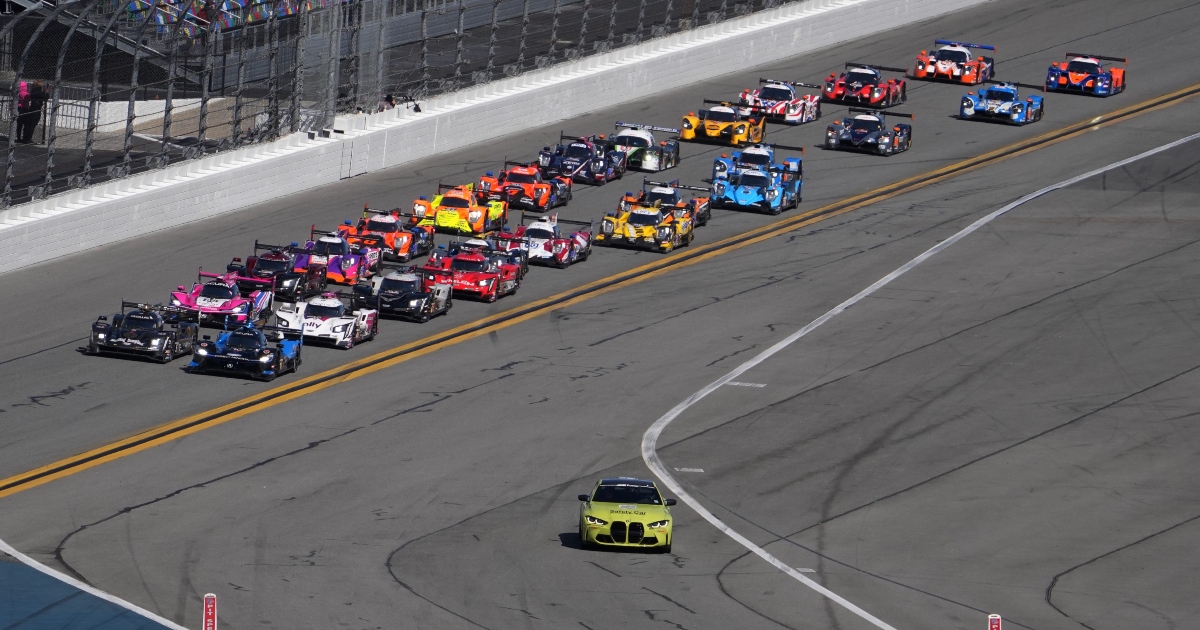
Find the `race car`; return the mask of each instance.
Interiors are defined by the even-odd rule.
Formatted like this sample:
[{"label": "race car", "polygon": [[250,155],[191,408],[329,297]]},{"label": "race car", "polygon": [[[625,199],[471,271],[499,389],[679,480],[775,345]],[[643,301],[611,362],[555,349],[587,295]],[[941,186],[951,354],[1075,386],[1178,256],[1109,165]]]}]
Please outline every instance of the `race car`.
[{"label": "race car", "polygon": [[378,331],[379,310],[377,306],[377,300],[369,296],[338,292],[326,292],[302,302],[281,304],[276,313],[278,328],[294,331],[301,331],[305,337],[329,343],[341,349],[351,349],[355,344],[374,339]]},{"label": "race car", "polygon": [[759,88],[743,90],[740,96],[740,103],[745,107],[739,107],[740,114],[748,116],[754,112],[749,108],[760,108],[769,122],[778,122],[797,125],[819,119],[821,94],[802,94],[800,88],[822,90],[822,86],[808,83],[759,78]]},{"label": "race car", "polygon": [[294,271],[302,273],[314,268],[323,269],[327,282],[354,284],[361,278],[367,278],[376,273],[382,257],[380,248],[363,244],[353,245],[339,232],[317,231],[314,224],[310,230],[310,238],[296,255]]},{"label": "race car", "polygon": [[610,149],[603,135],[595,136],[573,137],[560,133],[560,142],[552,149],[546,145],[539,155],[539,166],[544,176],[552,177],[568,177],[577,182],[599,185],[622,177],[629,165],[625,153]]},{"label": "race car", "polygon": [[1040,90],[1041,86],[1029,86],[1024,84],[999,82],[977,93],[969,92],[960,101],[959,119],[991,120],[1016,125],[1023,125],[1041,120],[1044,114],[1044,98],[1039,95],[1032,95],[1022,101],[1018,93],[1018,87],[1033,87]]},{"label": "race car", "polygon": [[942,47],[931,54],[922,49],[916,58],[914,68],[910,74],[911,78],[929,80],[942,80],[971,85],[978,84],[993,78],[995,67],[994,58],[982,56],[973,59],[972,49],[995,51],[995,46],[952,41],[937,39],[934,44]]},{"label": "race car", "polygon": [[884,79],[882,71],[906,73],[906,68],[895,68],[852,62],[845,64],[847,70],[837,77],[832,72],[827,78],[824,84],[823,98],[827,101],[862,106],[885,108],[906,101],[906,85],[903,79]]},{"label": "race car", "polygon": [[[766,132],[766,119],[760,107],[740,107],[735,103],[705,99],[703,103],[716,105],[705,110],[701,110],[698,115],[694,112],[689,112],[683,119],[680,140],[703,142],[710,142],[740,146],[744,144],[762,142]],[[749,110],[751,115],[742,115],[741,110]]]},{"label": "race car", "polygon": [[376,299],[380,314],[423,323],[438,315],[448,313],[452,306],[452,285],[427,282],[425,276],[414,267],[389,267],[381,274],[376,276],[369,281],[358,284],[354,288],[355,294]]},{"label": "race car", "polygon": [[[679,141],[680,129],[632,123],[618,122],[614,123],[617,132],[609,141],[610,149],[625,154],[630,169],[649,172],[657,172],[677,166],[680,160]],[[656,142],[653,131],[676,134],[665,141]]]},{"label": "race car", "polygon": [[121,311],[111,316],[111,322],[107,316],[100,316],[92,325],[86,353],[91,355],[118,354],[144,356],[165,364],[173,360],[176,356],[190,354],[198,340],[198,313],[193,310],[159,304],[153,305],[122,301]]},{"label": "race car", "polygon": [[1045,86],[1046,91],[1073,92],[1105,97],[1123,92],[1126,87],[1125,68],[1107,67],[1101,62],[1108,61],[1128,63],[1127,58],[1067,52],[1067,62],[1054,62],[1048,70]]},{"label": "race car", "polygon": [[421,270],[427,282],[435,283],[450,284],[455,293],[479,298],[488,302],[494,302],[501,297],[514,294],[520,286],[520,265],[498,261],[479,251],[463,251],[453,254],[435,251]]},{"label": "race car", "polygon": [[709,193],[708,188],[680,184],[679,180],[664,182],[651,181],[644,177],[642,189],[639,193],[626,192],[619,204],[619,210],[627,210],[637,206],[653,206],[657,201],[663,208],[685,209],[696,227],[705,226],[711,219],[711,207],[709,197],[692,195],[689,199],[685,200],[681,191],[685,190]]},{"label": "race car", "polygon": [[[507,235],[508,240],[524,239],[526,252],[530,262],[549,265],[564,269],[576,262],[582,262],[590,257],[595,222],[562,219],[556,214],[545,216],[522,214],[521,225]],[[561,229],[562,225],[580,226],[587,228],[567,233]]]},{"label": "race car", "polygon": [[630,477],[601,479],[590,493],[577,495],[582,504],[579,519],[579,534],[581,546],[585,549],[599,546],[604,547],[654,548],[664,553],[671,553],[673,538],[673,526],[670,507],[676,505],[676,500],[662,497],[654,482]]},{"label": "race car", "polygon": [[327,281],[323,268],[314,266],[301,272],[295,272],[299,244],[295,242],[285,245],[276,245],[261,243],[256,240],[252,254],[244,260],[239,257],[233,258],[226,268],[228,273],[234,273],[243,278],[252,278],[256,281],[238,280],[238,285],[242,294],[247,295],[260,287],[257,281],[273,280],[275,297],[284,300],[295,300],[325,290]]},{"label": "race car", "polygon": [[802,179],[803,171],[802,158],[794,157],[784,158],[782,162],[776,162],[775,153],[777,149],[804,152],[804,147],[780,145],[767,143],[760,143],[729,154],[721,154],[713,161],[712,181],[728,177],[730,173],[740,168],[755,168],[759,170],[775,168],[789,170],[795,173],[798,178]]},{"label": "race car", "polygon": [[627,209],[622,209],[615,213],[607,213],[603,219],[600,233],[596,236],[595,243],[599,245],[616,246],[621,245],[668,253],[676,248],[690,244],[694,237],[694,223],[688,211],[682,208],[664,208],[660,201],[648,206],[634,205]]},{"label": "race car", "polygon": [[373,235],[381,237],[383,241],[381,253],[383,259],[404,262],[428,253],[433,249],[435,228],[431,225],[421,225],[419,220],[405,227],[404,220],[414,218],[416,214],[403,212],[397,208],[389,211],[375,210],[365,205],[362,217],[354,227],[348,221],[338,229],[352,246],[364,236]]},{"label": "race car", "polygon": [[522,163],[505,160],[503,168],[498,175],[490,171],[480,178],[479,193],[484,201],[504,201],[508,207],[540,212],[568,203],[572,197],[572,178],[561,175],[557,176],[543,177],[538,163]]},{"label": "race car", "polygon": [[713,203],[716,207],[743,210],[751,210],[776,215],[785,210],[797,207],[801,199],[800,180],[794,171],[775,168],[760,169],[749,167],[732,171],[728,177],[713,181]]},{"label": "race car", "polygon": [[[270,314],[273,301],[273,279],[264,279],[241,276],[234,272],[222,274],[206,272],[200,269],[197,280],[190,289],[180,285],[170,296],[170,305],[197,312],[199,323],[227,328],[250,322],[265,322]],[[242,293],[240,284],[259,287],[247,293]]]},{"label": "race car", "polygon": [[[422,195],[414,203],[413,215],[418,219],[416,226],[422,228],[431,228],[439,232],[458,234],[482,234],[503,228],[507,220],[509,204],[503,200],[482,199],[473,183],[456,186],[438,183],[438,194],[431,200]],[[432,238],[430,238],[430,249],[432,249]]]},{"label": "race car", "polygon": [[850,108],[848,117],[843,120],[838,120],[828,127],[824,145],[826,149],[857,150],[888,156],[910,149],[912,134],[911,124],[899,124],[889,127],[884,117],[900,117],[912,119],[913,115],[894,112]]},{"label": "race car", "polygon": [[[223,332],[214,341],[206,334],[196,347],[191,362],[183,369],[187,372],[200,374],[211,373],[241,375],[269,381],[289,372],[295,372],[302,362],[303,335],[297,330],[285,330],[272,326],[257,327],[251,324],[245,324],[235,329]],[[278,343],[273,347],[269,344],[272,339]]]}]

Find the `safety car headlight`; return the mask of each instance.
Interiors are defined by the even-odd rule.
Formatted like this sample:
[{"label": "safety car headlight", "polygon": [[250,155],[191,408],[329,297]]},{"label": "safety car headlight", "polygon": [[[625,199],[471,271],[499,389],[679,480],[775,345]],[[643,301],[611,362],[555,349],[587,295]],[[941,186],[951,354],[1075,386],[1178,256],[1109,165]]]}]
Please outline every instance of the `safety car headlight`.
[{"label": "safety car headlight", "polygon": [[666,527],[671,522],[668,520],[662,520],[654,522],[648,524],[647,527],[651,529],[655,529],[662,528]]},{"label": "safety car headlight", "polygon": [[206,349],[202,347],[195,349],[195,354],[199,356],[206,356],[208,353],[207,349]]},{"label": "safety car headlight", "polygon": [[344,323],[331,328],[331,333],[342,333],[346,331],[350,325],[349,323]]},{"label": "safety car headlight", "polygon": [[597,525],[606,525],[608,522],[602,519],[594,517],[589,515],[585,515],[585,519],[588,524]]}]

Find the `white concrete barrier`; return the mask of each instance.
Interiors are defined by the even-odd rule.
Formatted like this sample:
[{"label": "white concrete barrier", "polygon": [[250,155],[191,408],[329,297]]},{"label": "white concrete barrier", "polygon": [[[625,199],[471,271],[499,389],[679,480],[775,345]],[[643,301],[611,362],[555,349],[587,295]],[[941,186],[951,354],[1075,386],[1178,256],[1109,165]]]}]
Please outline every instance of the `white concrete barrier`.
[{"label": "white concrete barrier", "polygon": [[291,135],[272,143],[247,147],[0,211],[0,273],[103,245],[218,215],[371,171],[392,167],[640,98],[716,76],[725,75],[976,5],[988,0],[806,0],[778,8],[432,99],[422,103],[422,114],[401,108],[374,115],[338,117],[332,133]]}]

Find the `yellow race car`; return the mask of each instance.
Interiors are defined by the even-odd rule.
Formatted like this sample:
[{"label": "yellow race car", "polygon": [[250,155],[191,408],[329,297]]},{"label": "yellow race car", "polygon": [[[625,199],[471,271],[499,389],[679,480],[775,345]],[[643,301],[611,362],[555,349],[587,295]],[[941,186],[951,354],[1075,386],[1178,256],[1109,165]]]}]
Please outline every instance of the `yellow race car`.
[{"label": "yellow race car", "polygon": [[430,201],[424,195],[414,201],[413,213],[416,225],[423,227],[433,227],[436,231],[464,235],[479,235],[502,229],[506,224],[508,207],[504,201],[485,201],[481,204],[473,183],[457,186],[439,184],[438,194]]},{"label": "yellow race car", "polygon": [[627,198],[623,198],[616,213],[607,213],[602,220],[600,232],[595,238],[595,244],[609,246],[624,245],[667,253],[676,248],[690,244],[694,237],[694,221],[688,208],[663,207],[660,201],[655,201],[652,206],[637,205]]},{"label": "yellow race car", "polygon": [[664,553],[671,553],[673,534],[670,507],[676,505],[676,499],[663,499],[654,482],[628,477],[601,479],[591,493],[578,495],[581,505],[579,527],[581,546],[586,549],[599,546],[653,548]]},{"label": "yellow race car", "polygon": [[[680,140],[697,142],[707,142],[725,144],[734,146],[761,143],[765,137],[766,129],[766,115],[762,109],[729,102],[705,99],[703,103],[715,105],[696,114],[692,111],[683,117],[680,135]],[[748,110],[748,115],[741,113]]]}]

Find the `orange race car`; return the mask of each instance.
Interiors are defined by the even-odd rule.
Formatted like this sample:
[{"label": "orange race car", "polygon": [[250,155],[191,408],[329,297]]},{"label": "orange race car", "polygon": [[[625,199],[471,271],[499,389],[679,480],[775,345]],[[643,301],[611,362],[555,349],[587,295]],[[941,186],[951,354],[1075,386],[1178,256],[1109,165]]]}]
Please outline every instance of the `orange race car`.
[{"label": "orange race car", "polygon": [[919,52],[910,76],[916,79],[949,81],[971,85],[979,84],[994,78],[994,58],[982,56],[974,58],[970,49],[995,51],[995,46],[943,40],[935,40],[935,44],[942,47],[930,54],[926,49]]},{"label": "orange race car", "polygon": [[543,177],[537,162],[529,163],[510,162],[506,160],[499,174],[489,171],[480,180],[480,194],[484,200],[505,202],[508,206],[536,212],[547,211],[555,207],[566,204],[572,198],[572,178],[563,176],[551,177]]},{"label": "orange race car", "polygon": [[418,227],[430,227],[439,232],[458,234],[480,235],[502,229],[507,222],[508,204],[502,200],[484,199],[482,195],[477,195],[473,183],[456,186],[439,184],[438,193],[431,202],[424,195],[414,201],[413,213]]},{"label": "orange race car", "polygon": [[354,244],[370,235],[379,236],[383,242],[382,253],[384,259],[406,262],[432,251],[434,244],[433,239],[434,227],[420,225],[418,221],[412,221],[410,225],[405,225],[404,219],[414,215],[401,212],[398,208],[389,211],[375,210],[365,206],[362,217],[356,226],[352,226],[349,220],[337,229],[349,243]]}]

